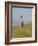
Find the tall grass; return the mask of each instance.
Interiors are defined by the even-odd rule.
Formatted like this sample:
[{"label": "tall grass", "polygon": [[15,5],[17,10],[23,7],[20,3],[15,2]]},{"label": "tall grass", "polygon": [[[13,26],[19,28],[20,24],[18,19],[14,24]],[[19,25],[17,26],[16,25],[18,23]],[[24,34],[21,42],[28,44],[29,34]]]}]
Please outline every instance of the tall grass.
[{"label": "tall grass", "polygon": [[30,24],[24,24],[23,28],[22,26],[16,26],[12,27],[12,36],[13,38],[17,38],[28,37],[32,37],[32,25]]}]

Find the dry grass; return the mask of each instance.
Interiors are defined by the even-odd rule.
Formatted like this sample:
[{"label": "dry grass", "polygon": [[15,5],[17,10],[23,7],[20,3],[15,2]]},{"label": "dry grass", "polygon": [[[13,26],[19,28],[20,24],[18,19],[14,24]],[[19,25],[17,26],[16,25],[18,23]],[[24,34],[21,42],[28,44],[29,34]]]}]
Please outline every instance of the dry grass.
[{"label": "dry grass", "polygon": [[26,24],[22,27],[23,26],[14,26],[12,29],[12,37],[15,38],[27,37],[32,37],[32,25],[30,24]]}]

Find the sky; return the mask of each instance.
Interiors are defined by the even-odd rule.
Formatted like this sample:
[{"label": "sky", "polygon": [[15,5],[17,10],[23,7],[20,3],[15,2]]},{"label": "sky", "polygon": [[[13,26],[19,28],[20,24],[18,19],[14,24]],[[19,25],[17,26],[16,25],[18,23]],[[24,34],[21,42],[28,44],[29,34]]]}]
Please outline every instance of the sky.
[{"label": "sky", "polygon": [[[12,7],[12,25],[16,24],[14,25],[18,24],[17,25],[21,24],[22,20],[24,23],[25,24],[27,24],[32,22],[32,8],[24,8]],[[23,16],[23,18],[20,18],[20,16]]]}]

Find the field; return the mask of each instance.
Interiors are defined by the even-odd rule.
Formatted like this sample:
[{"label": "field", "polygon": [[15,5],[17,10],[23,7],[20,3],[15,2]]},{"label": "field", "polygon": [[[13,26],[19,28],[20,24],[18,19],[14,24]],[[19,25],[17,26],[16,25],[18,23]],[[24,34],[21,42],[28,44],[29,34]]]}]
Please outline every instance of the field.
[{"label": "field", "polygon": [[32,25],[30,24],[26,24],[22,27],[23,26],[16,26],[12,27],[12,37],[15,38],[21,38],[24,37],[22,38],[27,37],[32,37]]}]

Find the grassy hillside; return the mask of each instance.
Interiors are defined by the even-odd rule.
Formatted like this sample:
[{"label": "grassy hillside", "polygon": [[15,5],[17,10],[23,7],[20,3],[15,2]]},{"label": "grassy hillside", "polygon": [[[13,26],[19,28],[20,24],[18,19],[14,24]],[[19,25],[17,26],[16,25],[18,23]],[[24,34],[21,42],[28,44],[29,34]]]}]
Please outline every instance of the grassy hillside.
[{"label": "grassy hillside", "polygon": [[23,26],[16,26],[12,27],[12,37],[15,38],[27,37],[31,37],[32,35],[32,25],[30,24],[26,24],[22,27]]}]

